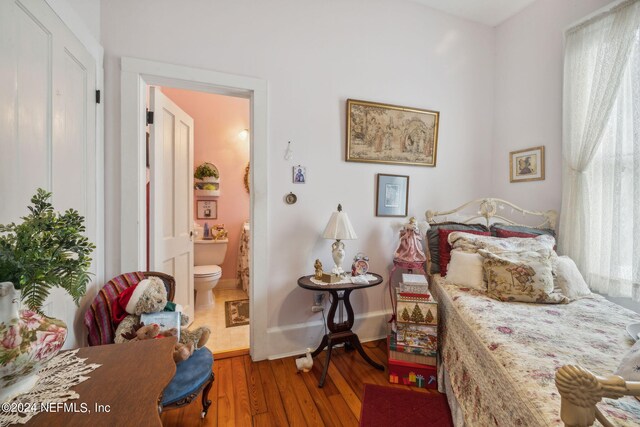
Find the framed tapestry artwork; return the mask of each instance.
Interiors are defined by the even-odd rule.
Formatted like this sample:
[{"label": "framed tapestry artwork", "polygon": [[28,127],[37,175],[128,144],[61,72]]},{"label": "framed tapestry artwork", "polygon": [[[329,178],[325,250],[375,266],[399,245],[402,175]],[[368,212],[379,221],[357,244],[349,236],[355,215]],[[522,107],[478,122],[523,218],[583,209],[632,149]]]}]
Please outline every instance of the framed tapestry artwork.
[{"label": "framed tapestry artwork", "polygon": [[217,219],[217,201],[213,200],[197,200],[197,219]]},{"label": "framed tapestry artwork", "polygon": [[540,146],[522,150],[510,152],[510,182],[520,182],[540,180],[545,180],[545,157],[544,146]]},{"label": "framed tapestry artwork", "polygon": [[427,166],[435,166],[436,162],[439,116],[439,112],[435,111],[347,99],[347,114],[346,161],[400,164]]},{"label": "framed tapestry artwork", "polygon": [[408,202],[409,176],[397,175],[377,174],[376,207],[376,216],[383,217],[407,217]]}]

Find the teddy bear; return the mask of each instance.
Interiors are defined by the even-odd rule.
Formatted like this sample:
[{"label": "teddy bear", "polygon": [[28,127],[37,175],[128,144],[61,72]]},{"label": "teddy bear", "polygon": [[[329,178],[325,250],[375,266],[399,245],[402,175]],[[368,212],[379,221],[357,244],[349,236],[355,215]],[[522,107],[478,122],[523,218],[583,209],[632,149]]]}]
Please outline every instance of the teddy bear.
[{"label": "teddy bear", "polygon": [[[152,276],[124,290],[117,298],[112,308],[112,319],[118,326],[115,333],[115,343],[121,343],[131,341],[127,337],[130,332],[134,332],[133,326],[141,323],[140,316],[144,313],[155,313],[163,310],[169,305],[168,311],[178,311],[175,304],[167,302],[167,291],[161,279]],[[181,329],[179,342],[188,346],[193,345],[193,349],[199,349],[205,345],[210,335],[210,328],[203,326],[193,330]],[[188,317],[181,314],[181,325],[188,323]]]},{"label": "teddy bear", "polygon": [[[131,332],[123,333],[123,336],[130,341],[139,341],[158,338],[169,337],[173,337],[177,336],[177,328],[172,328],[162,332],[159,325],[155,323],[147,325],[141,323],[133,325]],[[176,364],[188,359],[193,354],[194,348],[193,343],[185,344],[178,342],[174,345],[173,358]]]}]

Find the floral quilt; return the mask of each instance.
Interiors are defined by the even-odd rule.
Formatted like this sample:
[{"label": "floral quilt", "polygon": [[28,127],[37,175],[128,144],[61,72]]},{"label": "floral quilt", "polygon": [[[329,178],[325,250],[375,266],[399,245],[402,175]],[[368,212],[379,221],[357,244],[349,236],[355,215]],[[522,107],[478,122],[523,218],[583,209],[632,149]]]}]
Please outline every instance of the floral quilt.
[{"label": "floral quilt", "polygon": [[[441,357],[450,378],[453,391],[464,413],[467,426],[563,426],[560,416],[560,396],[554,384],[556,370],[566,364],[577,364],[599,375],[612,375],[633,342],[624,329],[629,323],[640,322],[640,315],[616,305],[597,295],[562,305],[552,305],[497,301],[476,290],[461,288],[447,283],[436,275],[432,291],[440,303],[441,319]],[[636,426],[640,424],[640,403],[630,396],[617,400],[604,399],[598,406],[609,420],[620,426]]]}]

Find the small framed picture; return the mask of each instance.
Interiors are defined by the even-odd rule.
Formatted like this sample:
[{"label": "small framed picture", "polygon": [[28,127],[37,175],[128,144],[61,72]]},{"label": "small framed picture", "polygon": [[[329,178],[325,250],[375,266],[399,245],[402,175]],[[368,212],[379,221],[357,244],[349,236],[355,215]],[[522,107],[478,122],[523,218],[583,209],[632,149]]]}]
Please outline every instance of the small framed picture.
[{"label": "small framed picture", "polygon": [[198,200],[197,203],[197,219],[217,219],[217,200]]},{"label": "small framed picture", "polygon": [[541,180],[545,180],[545,155],[544,146],[540,146],[522,150],[510,152],[510,182],[520,182]]},{"label": "small framed picture", "polygon": [[383,217],[406,217],[408,208],[409,176],[397,175],[377,174],[376,209],[376,216]]},{"label": "small framed picture", "polygon": [[307,175],[306,171],[306,167],[299,165],[298,166],[294,166],[292,170],[293,171],[292,180],[293,178],[293,183],[298,184],[302,184],[306,183]]}]

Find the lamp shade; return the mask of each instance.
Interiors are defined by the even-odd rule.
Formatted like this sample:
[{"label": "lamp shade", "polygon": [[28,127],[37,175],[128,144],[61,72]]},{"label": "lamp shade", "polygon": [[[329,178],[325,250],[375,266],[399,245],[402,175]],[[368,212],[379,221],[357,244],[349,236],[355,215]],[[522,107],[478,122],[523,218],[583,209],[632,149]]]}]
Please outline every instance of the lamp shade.
[{"label": "lamp shade", "polygon": [[338,205],[338,211],[333,212],[325,229],[322,238],[336,240],[348,240],[357,239],[357,236],[346,213],[342,211],[341,205]]}]

